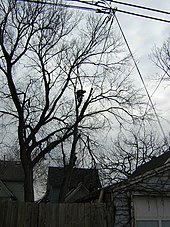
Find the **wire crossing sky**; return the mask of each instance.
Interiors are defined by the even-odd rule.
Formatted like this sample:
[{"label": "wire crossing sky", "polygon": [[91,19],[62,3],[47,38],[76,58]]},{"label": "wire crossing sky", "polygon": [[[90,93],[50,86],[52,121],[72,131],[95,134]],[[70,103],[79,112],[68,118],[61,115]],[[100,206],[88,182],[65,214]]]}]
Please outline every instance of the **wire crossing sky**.
[{"label": "wire crossing sky", "polygon": [[[113,11],[116,11],[116,15],[119,16],[119,21],[123,30],[126,35],[126,38],[132,50],[133,51],[137,52],[137,57],[140,58],[140,70],[145,80],[148,75],[154,74],[154,70],[152,69],[151,64],[148,60],[148,52],[152,49],[154,44],[160,43],[166,39],[170,30],[168,28],[170,21],[170,12],[166,11],[170,8],[170,4],[169,0],[164,0],[166,1],[160,3],[160,0],[155,0],[153,4],[152,1],[147,0],[144,2],[140,0],[128,0],[128,3],[123,1],[111,1],[107,0],[103,1],[96,1],[96,2],[81,0],[83,1],[73,0],[67,0],[61,4],[57,4],[64,7],[69,8],[77,9],[78,10],[93,11],[97,13],[108,14],[113,13]],[[163,112],[164,116],[170,115],[170,110],[168,114],[165,110],[168,102],[161,101],[159,109]],[[160,89],[157,88],[157,92],[154,92],[154,96],[152,98],[157,102],[164,97],[163,92],[160,95]],[[55,4],[49,1],[47,2],[30,0],[29,2],[40,4]],[[149,93],[152,94],[158,84],[156,84]],[[145,86],[148,86],[147,81]],[[168,96],[166,94],[165,100]],[[155,84],[153,81],[150,83]],[[160,128],[163,128],[161,125]],[[22,1],[24,0],[17,0]],[[162,129],[161,130],[164,134]],[[142,5],[145,4],[145,6]]]},{"label": "wire crossing sky", "polygon": [[[105,2],[111,2],[109,3],[115,2],[120,4],[124,4],[129,6],[152,11],[170,15],[170,13],[165,11],[157,10],[157,9],[140,6],[136,5],[129,4],[115,1],[97,1],[94,3],[89,1],[69,0],[68,1],[68,2],[72,3],[68,5],[63,3],[53,3],[49,1],[44,2],[46,1],[26,0],[19,0],[17,1],[33,2],[31,3],[42,4],[47,4],[58,5],[63,7],[76,9],[81,10],[94,11],[97,13],[111,14],[110,13],[111,11],[109,10],[114,9],[111,5],[110,6]],[[168,20],[158,17],[149,16],[144,14],[134,13],[136,12],[131,12],[126,10],[122,10],[118,8],[116,8],[116,11],[121,13],[128,14],[133,16],[142,17],[142,18],[154,20],[163,22],[170,23],[170,19]],[[82,5],[89,5],[92,7],[86,7]],[[72,4],[74,3],[72,2],[80,4],[78,5]],[[67,0],[66,1],[67,3]]]},{"label": "wire crossing sky", "polygon": [[[151,11],[160,13],[165,14],[166,14],[170,15],[170,12],[165,11],[157,9],[152,8],[139,5],[132,4],[118,1],[111,0],[110,2],[113,3],[118,3],[119,4],[128,6],[142,9]],[[105,0],[108,1],[110,0]]]}]

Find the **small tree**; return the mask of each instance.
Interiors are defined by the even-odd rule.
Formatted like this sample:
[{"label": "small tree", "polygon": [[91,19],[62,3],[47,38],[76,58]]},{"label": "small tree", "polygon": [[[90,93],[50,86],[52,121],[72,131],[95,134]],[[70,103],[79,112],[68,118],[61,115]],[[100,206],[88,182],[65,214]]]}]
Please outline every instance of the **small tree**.
[{"label": "small tree", "polygon": [[123,51],[121,41],[115,30],[112,26],[113,21],[103,16],[90,15],[86,19],[81,16],[82,20],[77,16],[58,5],[56,0],[51,1],[51,4],[27,2],[25,1],[5,0],[0,0],[0,96],[1,102],[0,115],[4,123],[9,122],[6,129],[15,131],[18,139],[20,156],[25,175],[24,189],[25,191],[25,201],[34,201],[33,180],[33,172],[35,165],[41,161],[48,154],[55,149],[57,156],[62,146],[63,161],[66,167],[66,174],[63,183],[60,197],[60,201],[63,201],[67,189],[70,176],[77,159],[76,148],[78,141],[86,141],[82,139],[92,137],[96,133],[103,132],[107,127],[111,127],[113,121],[116,120],[120,123],[125,119],[130,121],[134,116],[134,109],[137,117],[139,103],[138,94],[129,79],[130,72],[129,67],[129,60]]}]

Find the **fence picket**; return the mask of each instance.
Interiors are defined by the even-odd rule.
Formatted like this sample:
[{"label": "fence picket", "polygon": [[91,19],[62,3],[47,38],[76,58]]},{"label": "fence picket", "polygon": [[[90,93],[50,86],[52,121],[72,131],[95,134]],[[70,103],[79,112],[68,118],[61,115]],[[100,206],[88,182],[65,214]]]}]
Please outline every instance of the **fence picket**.
[{"label": "fence picket", "polygon": [[56,204],[50,203],[44,204],[17,202],[8,202],[0,201],[0,227],[104,227],[113,226],[113,221],[114,214],[113,210],[110,205],[108,211],[106,204],[102,203],[70,203]]}]

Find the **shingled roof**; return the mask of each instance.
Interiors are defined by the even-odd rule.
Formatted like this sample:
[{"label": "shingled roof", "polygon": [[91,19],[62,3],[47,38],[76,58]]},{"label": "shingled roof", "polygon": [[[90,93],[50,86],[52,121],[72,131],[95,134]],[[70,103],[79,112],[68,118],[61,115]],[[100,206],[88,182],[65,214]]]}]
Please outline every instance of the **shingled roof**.
[{"label": "shingled roof", "polygon": [[[101,185],[98,174],[98,170],[96,169],[90,169],[78,168],[74,168],[72,173],[70,183],[69,190],[70,190],[77,187],[79,183],[83,183],[89,191],[96,190],[96,189],[101,187]],[[64,168],[56,167],[49,167],[48,180],[48,184],[55,188],[60,188],[64,177]]]},{"label": "shingled roof", "polygon": [[0,180],[5,181],[12,181],[23,182],[24,180],[24,173],[23,168],[21,164],[21,162],[15,161],[4,161],[0,160]]},{"label": "shingled roof", "polygon": [[138,167],[130,177],[135,177],[141,175],[142,175],[147,172],[158,168],[164,165],[169,162],[170,162],[170,151],[167,151],[165,152],[161,155],[157,157],[153,157],[150,161]]}]

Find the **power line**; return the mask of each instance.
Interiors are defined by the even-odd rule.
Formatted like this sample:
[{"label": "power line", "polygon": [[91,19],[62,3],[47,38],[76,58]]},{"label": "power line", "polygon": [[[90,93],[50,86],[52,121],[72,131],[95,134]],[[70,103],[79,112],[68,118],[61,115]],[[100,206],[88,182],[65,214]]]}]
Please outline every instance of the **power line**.
[{"label": "power line", "polygon": [[140,17],[153,20],[159,21],[163,22],[170,23],[170,20],[168,20],[160,18],[149,16],[142,14],[135,13],[127,11],[117,9],[117,11],[122,13],[129,14],[131,15]]},{"label": "power line", "polygon": [[[170,20],[168,20],[164,19],[151,16],[141,14],[127,11],[118,9],[119,8],[112,8],[109,6],[107,6],[107,7],[102,4],[102,5],[97,4],[98,7],[102,7],[103,11],[102,9],[101,13],[110,13],[111,10],[114,10],[118,12],[129,14],[135,16],[142,17],[148,19],[156,20],[158,21],[170,23]],[[94,7],[94,4],[89,2],[83,1],[84,0],[80,1],[85,4],[93,5]],[[148,9],[149,11],[149,9],[153,11],[157,11],[161,12],[158,10],[145,7],[143,7],[143,9]],[[170,15],[170,13],[169,12],[161,11],[163,14],[163,12]],[[81,2],[78,0],[70,0],[76,2]],[[113,2],[115,1],[110,0],[112,1],[107,0],[105,1]],[[103,4],[104,3],[106,2],[103,0]],[[109,8],[109,12],[105,10],[108,10]],[[139,6],[140,9],[140,7],[142,8],[142,6]]]},{"label": "power line", "polygon": [[[111,8],[110,6],[104,6],[103,4],[107,3],[104,1],[114,2],[118,3],[118,1],[109,0],[105,0],[94,3],[96,4],[87,1],[81,0],[82,1],[76,0],[67,0],[65,1],[72,2],[76,2],[86,4],[97,7],[99,7],[102,9],[98,9],[98,13],[103,13],[110,14],[110,11],[114,9],[114,10],[116,9],[117,13],[118,12],[129,14],[135,16],[142,17],[148,19],[156,20],[158,21],[170,23],[170,20],[168,20],[164,19],[151,16],[149,16],[137,13],[127,11],[118,9],[116,8]],[[134,5],[132,4],[127,4],[129,5],[140,8],[149,10],[170,15],[170,13],[168,12],[159,10],[146,7]],[[125,2],[124,4],[126,4]]]},{"label": "power line", "polygon": [[[110,1],[110,3],[111,2],[124,5],[128,6],[142,9],[151,11],[160,13],[170,15],[170,12],[165,11],[156,9],[143,6],[139,5],[132,4],[118,1],[111,0]],[[109,1],[110,0],[108,0],[105,1]]]},{"label": "power line", "polygon": [[[120,30],[127,46],[133,60],[136,68],[137,70],[143,85],[150,102],[153,109],[159,125],[161,130],[164,137],[165,139],[166,137],[164,131],[160,122],[159,118],[157,114],[151,98],[151,96],[150,96],[144,81],[141,73],[136,62],[129,45],[124,34],[119,22],[116,16],[117,15],[114,15]],[[97,9],[85,7],[79,6],[69,5],[54,3],[38,1],[30,0],[25,0],[24,2],[34,3],[41,4],[50,4],[54,5],[59,6],[70,8],[78,9],[96,11],[94,12],[110,14],[111,16],[111,12],[114,12],[116,10],[114,9],[108,7],[98,6],[102,9]],[[126,11],[115,9],[117,10],[116,11],[133,15],[142,17],[150,19],[157,20],[164,22],[166,22],[170,23],[170,21],[159,18],[152,17],[144,15],[134,13]],[[91,5],[96,6],[95,4],[90,3]],[[20,1],[24,1],[22,0],[17,0]],[[77,2],[79,2],[78,0]],[[107,11],[108,9],[108,13]]]},{"label": "power line", "polygon": [[151,96],[152,97],[155,93],[159,87],[162,81],[163,81],[166,74],[166,72],[165,72],[158,82],[157,86],[156,87],[152,93]]},{"label": "power line", "polygon": [[[115,10],[114,8],[97,5],[89,2],[83,1],[74,0],[74,2],[76,2],[90,5],[96,8],[85,7],[83,6],[72,5],[68,5],[60,3],[54,3],[41,1],[29,0],[17,0],[17,1],[33,3],[40,4],[54,5],[63,7],[68,8],[78,9],[82,10],[93,11],[97,13],[110,14],[112,10]],[[148,19],[159,21],[163,22],[170,23],[170,20],[168,20],[156,17],[149,16],[142,14],[132,12],[118,9],[116,9],[117,12],[123,13],[131,15]]]},{"label": "power line", "polygon": [[150,102],[153,110],[157,119],[158,123],[163,135],[164,139],[166,139],[166,137],[162,126],[158,116],[155,108],[150,95],[148,91],[143,78],[138,66],[136,61],[133,55],[127,40],[122,29],[120,24],[115,14],[115,18],[117,22],[117,23],[122,35],[124,40],[126,44],[130,54],[134,63],[136,68],[141,80],[147,95]]},{"label": "power line", "polygon": [[[164,78],[166,73],[164,73],[164,74],[159,81],[156,87],[150,96],[150,97],[154,97],[153,96],[159,87]],[[150,101],[148,99],[148,102],[145,109],[144,114],[145,115],[147,113]],[[137,135],[139,133],[142,126],[142,124],[140,125]]]},{"label": "power line", "polygon": [[[114,18],[115,16],[115,11],[112,15],[112,17],[108,18],[106,23],[110,22],[110,23],[106,37],[105,41],[104,42],[104,43],[100,57],[99,62],[101,62],[102,57],[104,53],[104,51],[106,47],[107,42],[108,40],[112,25],[113,25]],[[95,73],[97,75],[99,67],[99,63],[98,65]],[[93,81],[94,83],[95,78],[95,76]]]},{"label": "power line", "polygon": [[[155,88],[151,95],[149,96],[153,97],[153,96],[158,89],[162,81],[163,81],[166,74],[166,72],[165,72],[158,82],[158,83]],[[149,105],[149,101],[148,101],[145,112],[147,112],[148,107]]]},{"label": "power line", "polygon": [[[166,73],[164,73],[164,74],[159,81],[156,87],[150,96],[150,97],[154,97],[153,96],[159,87],[164,78]],[[145,109],[144,114],[144,116],[147,112],[150,100],[149,102],[149,99]],[[144,122],[142,122],[139,127],[137,134],[138,136],[142,127],[142,123]],[[164,140],[167,142],[166,136],[165,138],[164,136]],[[169,120],[165,119],[163,119],[167,121]]]},{"label": "power line", "polygon": [[87,7],[81,6],[72,5],[68,5],[60,3],[56,3],[48,2],[32,0],[17,0],[17,2],[24,2],[33,3],[45,5],[49,5],[60,6],[66,8],[78,9],[83,10],[92,11],[96,12],[97,9]]}]

